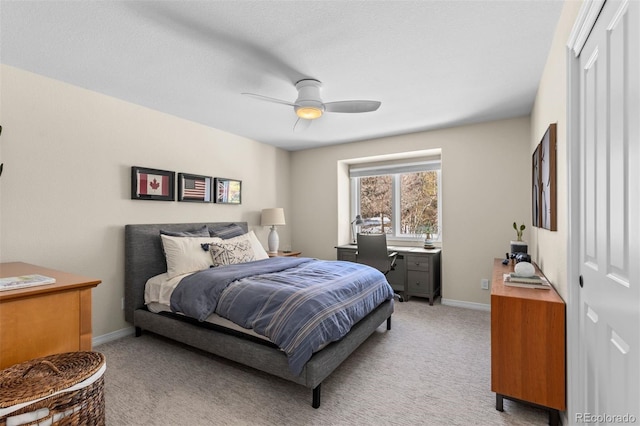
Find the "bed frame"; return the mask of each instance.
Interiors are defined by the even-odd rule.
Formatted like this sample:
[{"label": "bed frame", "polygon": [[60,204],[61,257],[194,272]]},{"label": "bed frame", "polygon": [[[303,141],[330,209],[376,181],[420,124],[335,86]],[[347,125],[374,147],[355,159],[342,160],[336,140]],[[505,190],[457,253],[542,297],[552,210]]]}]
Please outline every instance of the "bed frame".
[{"label": "bed frame", "polygon": [[[391,316],[393,312],[393,301],[386,301],[352,327],[349,333],[342,340],[330,344],[313,355],[304,367],[300,375],[296,376],[290,372],[286,356],[281,350],[270,345],[219,330],[204,327],[191,321],[182,320],[175,316],[152,313],[146,309],[144,301],[144,290],[146,281],[151,277],[166,272],[166,264],[159,235],[159,230],[176,231],[188,231],[207,225],[210,229],[230,224],[231,222],[209,223],[157,224],[125,225],[125,319],[136,327],[136,337],[146,330],[285,379],[312,389],[312,406],[317,409],[320,405],[321,383],[386,320],[388,331],[391,327]],[[244,229],[248,229],[246,222],[235,222]]]}]

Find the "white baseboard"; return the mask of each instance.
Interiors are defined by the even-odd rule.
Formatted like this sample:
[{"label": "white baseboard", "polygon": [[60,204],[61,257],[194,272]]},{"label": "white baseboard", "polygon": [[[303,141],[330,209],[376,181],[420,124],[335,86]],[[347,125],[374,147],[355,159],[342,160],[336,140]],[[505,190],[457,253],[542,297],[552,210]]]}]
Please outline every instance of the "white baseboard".
[{"label": "white baseboard", "polygon": [[440,300],[442,304],[445,305],[470,309],[486,311],[490,311],[492,307],[488,304],[484,304],[473,302],[469,302],[450,299],[444,299],[444,298]]},{"label": "white baseboard", "polygon": [[98,336],[92,338],[92,346],[98,346],[101,344],[110,342],[131,335],[135,333],[135,327],[126,327],[128,328],[121,329],[113,332]]}]

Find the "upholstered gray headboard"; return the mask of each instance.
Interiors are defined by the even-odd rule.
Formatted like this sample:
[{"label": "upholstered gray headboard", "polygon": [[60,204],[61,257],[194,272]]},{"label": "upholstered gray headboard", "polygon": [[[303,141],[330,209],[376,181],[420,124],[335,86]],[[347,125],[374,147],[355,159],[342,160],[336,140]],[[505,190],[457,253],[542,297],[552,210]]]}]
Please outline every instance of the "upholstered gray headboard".
[{"label": "upholstered gray headboard", "polygon": [[153,224],[135,224],[125,225],[125,320],[133,324],[133,314],[135,310],[144,307],[144,289],[147,280],[156,275],[166,272],[167,268],[164,254],[161,245],[160,230],[176,232],[197,230],[205,225],[212,229],[235,223],[247,231],[248,227],[246,222],[216,222],[212,223]]}]

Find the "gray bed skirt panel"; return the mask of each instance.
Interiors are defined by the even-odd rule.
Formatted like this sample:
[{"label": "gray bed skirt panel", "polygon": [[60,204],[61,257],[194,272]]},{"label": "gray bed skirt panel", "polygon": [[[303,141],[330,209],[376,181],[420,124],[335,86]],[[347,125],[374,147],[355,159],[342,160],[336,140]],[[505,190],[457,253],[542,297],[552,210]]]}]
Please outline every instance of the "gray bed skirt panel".
[{"label": "gray bed skirt panel", "polygon": [[321,383],[328,376],[380,326],[390,317],[393,311],[393,301],[387,301],[362,320],[352,327],[351,331],[340,341],[331,344],[315,354],[307,363],[299,376],[295,376],[290,371],[286,356],[281,350],[234,336],[140,309],[135,311],[134,324],[144,330],[150,331],[202,350],[305,386],[312,389]]}]

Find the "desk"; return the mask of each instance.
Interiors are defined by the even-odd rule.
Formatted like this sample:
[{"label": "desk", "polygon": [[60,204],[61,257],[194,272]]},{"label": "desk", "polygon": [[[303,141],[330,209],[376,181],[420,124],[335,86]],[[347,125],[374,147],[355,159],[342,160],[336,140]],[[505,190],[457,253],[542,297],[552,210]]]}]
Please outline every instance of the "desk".
[{"label": "desk", "polygon": [[[387,273],[387,279],[394,291],[402,293],[405,300],[409,300],[412,296],[428,298],[431,306],[436,298],[441,294],[441,249],[425,249],[420,247],[398,246],[388,246],[389,252],[398,252],[395,269]],[[337,259],[340,260],[356,262],[357,244],[349,244],[336,247],[337,251]]]},{"label": "desk", "polygon": [[55,278],[57,283],[0,292],[0,369],[28,360],[57,353],[77,351],[90,351],[92,347],[91,289],[99,284],[99,280],[20,262],[0,263],[0,277],[8,277],[32,274],[39,274]]}]

